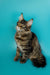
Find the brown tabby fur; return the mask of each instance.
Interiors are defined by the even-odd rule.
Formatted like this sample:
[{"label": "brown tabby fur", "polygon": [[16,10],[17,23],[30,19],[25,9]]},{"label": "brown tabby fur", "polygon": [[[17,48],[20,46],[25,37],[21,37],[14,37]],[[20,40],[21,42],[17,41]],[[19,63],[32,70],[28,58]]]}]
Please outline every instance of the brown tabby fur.
[{"label": "brown tabby fur", "polygon": [[[14,59],[16,62],[20,57],[20,63],[24,63],[28,60],[26,59],[29,59],[33,62],[34,66],[39,67],[44,67],[46,65],[46,61],[45,58],[41,52],[41,49],[39,43],[37,39],[37,37],[33,32],[32,33],[30,29],[33,21],[33,19],[29,20],[30,21],[25,21],[23,17],[23,14],[21,14],[21,15],[18,22],[17,23],[17,24],[16,28],[17,26],[17,31],[15,35],[15,39],[17,44],[17,48],[16,55]],[[21,57],[20,55],[21,52]]]}]

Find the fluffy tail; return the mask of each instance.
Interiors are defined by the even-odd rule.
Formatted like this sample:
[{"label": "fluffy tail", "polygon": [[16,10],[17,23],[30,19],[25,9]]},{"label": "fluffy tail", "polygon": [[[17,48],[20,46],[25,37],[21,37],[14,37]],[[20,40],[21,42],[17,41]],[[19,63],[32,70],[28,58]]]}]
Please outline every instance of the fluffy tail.
[{"label": "fluffy tail", "polygon": [[39,58],[32,58],[32,62],[34,66],[39,67],[45,67],[46,65],[46,60],[44,56],[43,56]]}]

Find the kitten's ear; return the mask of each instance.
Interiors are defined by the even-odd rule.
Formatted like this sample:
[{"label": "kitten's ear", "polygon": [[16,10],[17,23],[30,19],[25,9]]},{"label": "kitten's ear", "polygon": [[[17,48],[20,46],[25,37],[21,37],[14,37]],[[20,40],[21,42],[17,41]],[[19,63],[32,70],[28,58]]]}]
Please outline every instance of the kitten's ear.
[{"label": "kitten's ear", "polygon": [[19,21],[21,21],[25,18],[23,18],[23,14],[22,12],[20,18],[19,16]]},{"label": "kitten's ear", "polygon": [[32,19],[28,21],[27,24],[28,27],[32,27],[31,26],[33,22],[33,19]]}]

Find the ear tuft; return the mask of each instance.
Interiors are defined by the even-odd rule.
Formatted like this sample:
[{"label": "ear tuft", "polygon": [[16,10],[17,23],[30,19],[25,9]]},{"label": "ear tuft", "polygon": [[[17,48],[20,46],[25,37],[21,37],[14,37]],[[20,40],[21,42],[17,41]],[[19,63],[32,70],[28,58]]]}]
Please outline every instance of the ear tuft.
[{"label": "ear tuft", "polygon": [[23,14],[22,12],[20,18],[19,16],[19,21],[21,21],[25,18],[23,18]]},{"label": "ear tuft", "polygon": [[33,19],[32,19],[27,22],[27,26],[31,27],[30,26],[32,25],[33,21]]},{"label": "ear tuft", "polygon": [[22,13],[21,13],[22,15],[24,14]]}]

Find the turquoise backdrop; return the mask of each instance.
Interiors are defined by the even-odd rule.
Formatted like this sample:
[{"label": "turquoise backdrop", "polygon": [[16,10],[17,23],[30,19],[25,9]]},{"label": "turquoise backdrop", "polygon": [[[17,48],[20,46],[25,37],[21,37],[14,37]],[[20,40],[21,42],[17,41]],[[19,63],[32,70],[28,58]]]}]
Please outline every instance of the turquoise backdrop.
[{"label": "turquoise backdrop", "polygon": [[[50,75],[50,0],[0,0],[0,75]],[[20,64],[18,60],[18,62],[14,62],[14,58],[16,53],[16,48],[17,46],[15,41],[14,38],[16,31],[16,24],[18,20],[21,13],[22,11],[24,16],[24,17],[27,21],[31,19],[32,18],[34,19],[31,30],[33,32],[37,35],[38,39],[42,49],[42,51],[46,58],[47,62],[47,64],[45,68],[37,68],[33,66],[30,60],[26,61],[28,62],[24,64]]]}]

